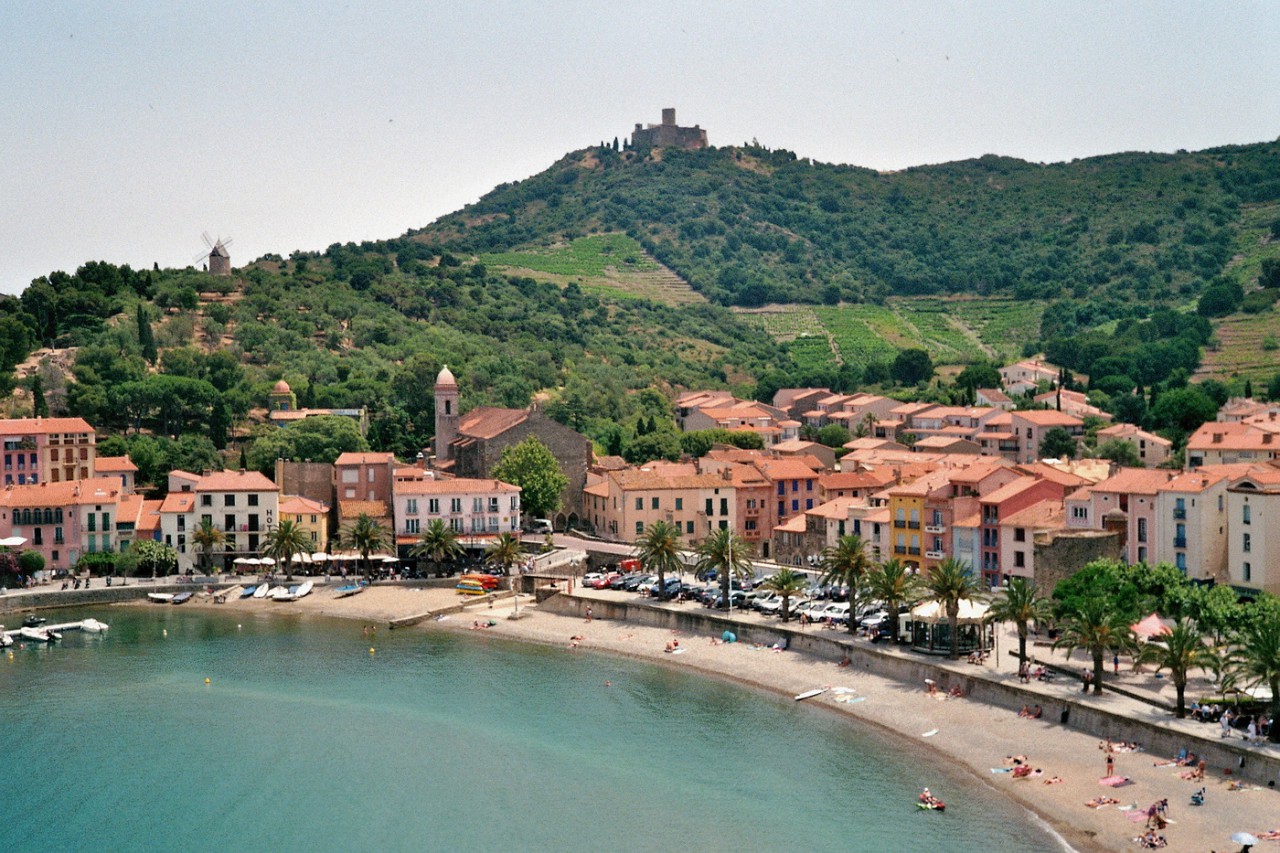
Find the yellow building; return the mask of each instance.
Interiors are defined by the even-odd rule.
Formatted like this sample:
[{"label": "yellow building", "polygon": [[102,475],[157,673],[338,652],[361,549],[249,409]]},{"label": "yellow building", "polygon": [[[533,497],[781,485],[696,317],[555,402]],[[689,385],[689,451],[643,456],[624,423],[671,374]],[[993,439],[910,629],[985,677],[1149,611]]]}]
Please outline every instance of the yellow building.
[{"label": "yellow building", "polygon": [[293,522],[307,533],[312,544],[312,551],[324,551],[329,540],[329,507],[321,503],[299,496],[281,497],[278,510],[280,521],[288,520]]}]

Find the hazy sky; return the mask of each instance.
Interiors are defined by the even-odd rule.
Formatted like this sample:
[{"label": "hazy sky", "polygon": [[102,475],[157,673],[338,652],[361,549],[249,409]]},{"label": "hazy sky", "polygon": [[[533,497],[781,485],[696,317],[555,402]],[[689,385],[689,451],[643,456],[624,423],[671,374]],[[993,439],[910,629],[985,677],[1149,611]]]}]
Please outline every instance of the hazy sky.
[{"label": "hazy sky", "polygon": [[1280,136],[1280,11],[1273,2],[811,2],[510,2],[460,3],[306,2],[0,2],[0,291],[17,293],[34,277],[97,259],[140,266],[184,266],[202,250],[201,231],[232,237],[233,265],[270,252],[322,249],[330,243],[394,237],[476,199],[495,185],[535,174],[570,150],[627,134],[635,122],[657,122],[662,106],[676,106],[681,124],[702,124],[714,146],[757,140],[821,160],[887,169],[995,153],[1044,162],[1136,149],[1166,151],[1270,140]]}]

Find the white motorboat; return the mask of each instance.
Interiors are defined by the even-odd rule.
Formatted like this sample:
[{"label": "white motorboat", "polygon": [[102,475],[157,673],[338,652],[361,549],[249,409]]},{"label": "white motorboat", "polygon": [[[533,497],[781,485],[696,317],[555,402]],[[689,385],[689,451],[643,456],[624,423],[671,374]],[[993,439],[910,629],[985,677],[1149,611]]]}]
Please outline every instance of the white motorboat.
[{"label": "white motorboat", "polygon": [[171,593],[152,592],[147,594],[147,597],[150,601],[158,603],[171,604],[175,596]]},{"label": "white motorboat", "polygon": [[25,626],[19,629],[20,636],[24,639],[33,642],[50,643],[58,639],[62,639],[60,635],[42,628],[35,628]]},{"label": "white motorboat", "polygon": [[101,633],[105,632],[110,628],[107,624],[91,618],[82,621],[80,630],[91,633]]}]

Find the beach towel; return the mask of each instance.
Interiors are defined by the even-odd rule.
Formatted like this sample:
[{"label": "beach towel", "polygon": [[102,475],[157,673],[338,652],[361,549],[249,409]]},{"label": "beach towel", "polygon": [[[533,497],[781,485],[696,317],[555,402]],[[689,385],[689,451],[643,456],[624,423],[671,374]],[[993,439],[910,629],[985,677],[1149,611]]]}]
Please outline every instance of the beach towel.
[{"label": "beach towel", "polygon": [[999,773],[1009,773],[1013,770],[1011,767],[1006,767],[1002,768],[990,768],[990,772],[994,774]]},{"label": "beach towel", "polygon": [[1131,778],[1123,776],[1114,775],[1099,779],[1099,784],[1110,787],[1120,787],[1131,783]]},{"label": "beach towel", "polygon": [[862,702],[866,700],[866,697],[854,697],[846,694],[834,696],[834,701],[846,704],[850,704]]}]

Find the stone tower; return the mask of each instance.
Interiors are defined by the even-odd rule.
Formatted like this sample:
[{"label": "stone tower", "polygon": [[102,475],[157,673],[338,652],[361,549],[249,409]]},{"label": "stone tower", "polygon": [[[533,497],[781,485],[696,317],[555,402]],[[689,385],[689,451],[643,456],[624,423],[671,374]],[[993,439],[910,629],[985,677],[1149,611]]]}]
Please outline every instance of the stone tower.
[{"label": "stone tower", "polygon": [[220,276],[229,276],[231,272],[231,265],[229,253],[224,242],[220,239],[212,248],[208,256],[208,270],[211,275]]},{"label": "stone tower", "polygon": [[446,365],[442,369],[437,376],[434,390],[435,402],[435,433],[434,446],[437,465],[452,458],[452,442],[456,439],[459,419],[459,390],[454,376]]}]

